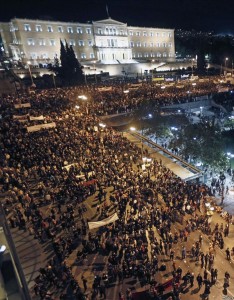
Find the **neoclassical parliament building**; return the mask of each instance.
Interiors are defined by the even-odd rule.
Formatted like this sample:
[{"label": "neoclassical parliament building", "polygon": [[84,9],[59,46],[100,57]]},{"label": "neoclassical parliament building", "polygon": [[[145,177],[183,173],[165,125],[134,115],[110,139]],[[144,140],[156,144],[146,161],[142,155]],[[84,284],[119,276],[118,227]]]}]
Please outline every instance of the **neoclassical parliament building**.
[{"label": "neoclassical parliament building", "polygon": [[14,18],[7,22],[0,22],[0,33],[4,52],[7,57],[27,63],[30,61],[32,65],[42,64],[46,64],[53,61],[55,56],[60,57],[60,40],[67,43],[73,47],[76,56],[82,64],[129,64],[138,62],[161,61],[167,62],[175,60],[174,29],[150,28],[129,26],[125,23],[120,22],[110,18],[102,20],[85,23],[77,23]]}]

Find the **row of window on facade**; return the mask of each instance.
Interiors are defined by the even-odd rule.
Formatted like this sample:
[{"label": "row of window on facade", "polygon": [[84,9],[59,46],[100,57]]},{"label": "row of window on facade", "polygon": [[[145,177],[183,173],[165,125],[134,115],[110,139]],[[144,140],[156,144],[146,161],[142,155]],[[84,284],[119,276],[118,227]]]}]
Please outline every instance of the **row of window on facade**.
[{"label": "row of window on facade", "polygon": [[[145,31],[121,30],[123,29],[117,30],[116,28],[112,27],[107,27],[105,28],[98,28],[97,31],[98,34],[116,35],[117,34],[121,35],[140,36],[147,36],[154,37],[152,36],[161,37],[167,37],[171,38],[173,33],[169,32],[161,32]],[[92,34],[92,32],[91,28],[88,28],[76,27],[75,31],[74,28],[69,26],[64,29],[64,26],[57,26],[57,32],[61,33],[65,32],[70,33],[75,33],[81,34],[85,33],[88,34]],[[29,24],[24,24],[24,30],[27,31],[32,31],[32,26]],[[35,31],[38,32],[42,32],[43,30],[42,25],[35,25]],[[47,25],[46,30],[48,32],[54,32],[54,27],[51,25]]]},{"label": "row of window on facade", "polygon": [[[30,38],[27,39],[27,44],[30,46],[37,46],[35,45],[44,46],[48,45],[51,46],[56,46],[56,40],[52,39],[51,39],[47,41],[44,39],[40,39],[35,41],[34,39]],[[82,40],[78,40],[77,45],[80,46],[85,46],[85,44],[87,44],[89,46],[93,46],[93,42],[92,40],[88,40],[87,43],[84,43],[86,42]],[[68,45],[72,46],[76,46],[76,41],[74,40],[69,40],[68,43]],[[65,41],[62,42],[65,44]]]},{"label": "row of window on facade", "polygon": [[[166,47],[170,48],[172,47],[172,43],[157,43],[149,42],[151,43],[141,42],[137,42],[135,43],[131,41],[129,46],[132,48],[135,46],[138,47],[161,47],[166,48]],[[56,42],[53,38],[47,41],[44,39],[40,39],[36,41],[32,38],[28,38],[26,43],[30,46],[37,46],[35,45],[44,46],[48,45],[52,46],[56,46]],[[93,41],[89,39],[86,43],[84,40],[79,40],[78,39],[77,44],[75,40],[69,40],[68,43],[71,46],[83,46],[87,45],[89,46],[93,46]],[[121,41],[118,42],[116,39],[107,39],[107,44],[106,46],[111,47],[118,47],[123,46],[127,47],[126,43]],[[105,47],[105,44],[102,40],[99,45],[98,43],[97,46],[99,47]],[[17,43],[17,41],[14,42]]]},{"label": "row of window on facade", "polygon": [[151,58],[158,57],[158,58],[162,57],[166,58],[167,57],[173,57],[173,54],[172,53],[162,52],[164,53],[159,52],[153,53],[154,52],[149,53],[145,52],[147,53],[142,53],[138,52],[140,53],[133,53],[132,56],[133,58],[137,58],[146,57],[144,58],[153,57]]},{"label": "row of window on facade", "polygon": [[[132,58],[143,58],[141,57],[147,58],[152,57],[150,58],[155,58],[155,57],[159,58],[163,57],[164,58],[169,57],[173,57],[173,55],[174,54],[170,53],[169,54],[165,52],[161,53],[162,52],[158,52],[154,53],[152,52],[150,53],[134,53],[132,54]],[[41,54],[39,57],[37,53],[31,53],[30,56],[31,59],[48,59],[49,57],[47,53]],[[88,56],[86,53],[82,53],[81,52],[80,57],[75,53],[76,58],[79,59],[86,59],[90,58],[91,59],[95,59],[95,57],[94,53],[90,53]],[[106,59],[106,55],[105,53],[101,53],[101,59]],[[123,54],[123,59],[125,59],[125,54]],[[114,58],[116,55],[117,54],[113,54]],[[56,55],[55,53],[54,58]]]},{"label": "row of window on facade", "polygon": [[140,47],[165,47],[163,48],[167,47],[171,48],[172,47],[172,43],[155,43],[151,42],[149,43],[145,42],[141,42],[139,41],[135,43],[132,41],[130,41],[130,47],[135,47],[133,46]]},{"label": "row of window on facade", "polygon": [[[49,57],[48,53],[44,53],[40,55],[39,55],[36,53],[30,53],[30,59],[48,59]],[[79,59],[86,59],[90,58],[91,59],[95,59],[95,57],[94,53],[90,53],[88,56],[86,53],[82,53],[81,52],[80,57],[75,53],[76,58]],[[56,54],[53,56],[55,57],[58,55]],[[51,57],[50,59],[52,59]]]},{"label": "row of window on facade", "polygon": [[[70,33],[74,33],[73,27],[67,27],[65,31],[63,26],[57,26],[57,32],[61,33],[65,32]],[[92,32],[91,28],[85,28],[85,29],[81,27],[77,27],[76,30],[77,33],[81,34],[85,32],[88,34],[92,34]],[[24,24],[24,30],[27,31],[32,31],[32,26],[29,24]],[[38,32],[42,32],[43,30],[42,25],[35,25],[35,31]],[[54,32],[54,27],[51,25],[47,25],[46,30],[48,32]]]}]

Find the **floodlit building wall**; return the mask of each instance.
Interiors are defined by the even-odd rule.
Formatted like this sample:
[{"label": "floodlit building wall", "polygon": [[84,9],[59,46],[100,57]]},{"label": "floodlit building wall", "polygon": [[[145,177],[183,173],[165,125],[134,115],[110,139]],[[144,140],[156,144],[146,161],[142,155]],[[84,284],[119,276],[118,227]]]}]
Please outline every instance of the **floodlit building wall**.
[{"label": "floodlit building wall", "polygon": [[110,18],[98,21],[94,21],[89,23],[79,23],[52,21],[22,19],[14,18],[8,23],[0,23],[0,29],[4,44],[5,51],[7,55],[15,60],[20,60],[26,63],[29,61],[35,65],[40,63],[47,64],[53,62],[56,55],[59,59],[60,53],[60,40],[67,43],[73,47],[76,56],[81,63],[99,64],[111,64],[134,63],[148,61],[170,61],[175,58],[174,29],[133,27]]}]

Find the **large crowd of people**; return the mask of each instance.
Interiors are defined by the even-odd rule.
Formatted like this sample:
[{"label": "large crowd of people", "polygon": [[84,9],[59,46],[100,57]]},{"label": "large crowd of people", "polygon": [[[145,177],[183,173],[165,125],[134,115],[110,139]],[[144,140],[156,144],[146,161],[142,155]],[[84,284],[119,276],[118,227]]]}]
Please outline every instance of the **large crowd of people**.
[{"label": "large crowd of people", "polygon": [[[141,165],[141,149],[127,140],[121,133],[100,125],[98,115],[134,110],[148,97],[159,106],[191,100],[201,95],[209,95],[215,92],[217,88],[213,82],[201,83],[191,94],[187,94],[187,87],[170,88],[166,91],[157,86],[145,83],[123,94],[123,86],[112,86],[110,90],[103,91],[106,87],[98,88],[94,86],[33,91],[29,94],[16,97],[9,96],[1,99],[1,110],[0,129],[1,135],[0,172],[0,182],[5,201],[4,207],[11,227],[27,231],[42,243],[49,243],[53,254],[46,267],[41,268],[35,281],[34,292],[40,299],[87,299],[105,298],[110,283],[124,282],[125,278],[134,277],[143,285],[150,284],[152,297],[156,297],[164,291],[153,281],[157,272],[165,267],[160,261],[159,256],[163,253],[172,261],[173,269],[172,291],[174,299],[180,299],[180,291],[188,284],[193,285],[194,276],[191,272],[184,273],[175,262],[175,246],[181,241],[186,243],[188,234],[199,229],[205,234],[212,236],[212,242],[206,254],[201,251],[202,237],[193,244],[190,255],[204,267],[204,276],[197,274],[199,289],[204,282],[204,294],[209,294],[210,288],[217,278],[217,270],[214,266],[214,253],[216,244],[223,248],[224,235],[228,234],[228,223],[223,227],[218,225],[212,230],[207,218],[201,211],[207,196],[212,193],[211,188],[197,183],[186,183],[164,166],[161,161],[153,160],[147,172],[143,172]],[[108,256],[108,263],[102,275],[96,273],[91,289],[87,285],[87,280],[84,275],[79,281],[73,274],[66,260],[76,250],[77,261],[84,263],[90,253],[100,253]],[[117,212],[119,219],[112,225],[93,231],[89,230],[88,223],[91,215],[94,220],[106,219],[113,211]],[[55,121],[56,127],[30,132],[26,129],[33,125],[47,124]],[[120,290],[119,299],[132,299],[132,291],[128,289],[125,296]],[[85,204],[92,198],[95,205],[92,209]],[[181,251],[181,258],[185,258],[187,254],[185,246]],[[173,226],[177,221],[181,224],[179,232]],[[77,99],[79,95],[87,95],[88,100]],[[229,283],[229,274],[225,274],[227,288]],[[38,121],[29,117],[44,116]],[[210,279],[206,270],[212,271]],[[26,103],[30,103],[30,107],[22,107]],[[14,104],[19,104],[17,109]]]}]

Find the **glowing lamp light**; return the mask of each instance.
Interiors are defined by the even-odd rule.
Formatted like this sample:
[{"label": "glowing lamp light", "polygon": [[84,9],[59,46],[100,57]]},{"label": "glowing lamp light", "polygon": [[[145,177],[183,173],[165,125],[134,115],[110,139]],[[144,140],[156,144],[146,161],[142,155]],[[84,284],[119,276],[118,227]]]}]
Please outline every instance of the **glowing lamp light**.
[{"label": "glowing lamp light", "polygon": [[0,248],[0,254],[5,252],[6,248],[6,246],[5,245],[1,245]]},{"label": "glowing lamp light", "polygon": [[103,123],[99,123],[99,126],[103,128],[107,127],[105,126],[107,125]]},{"label": "glowing lamp light", "polygon": [[134,127],[130,127],[131,132],[132,131],[136,131],[136,128]]},{"label": "glowing lamp light", "polygon": [[78,96],[78,98],[83,100],[87,100],[87,96],[83,95],[79,95],[81,96]]}]

